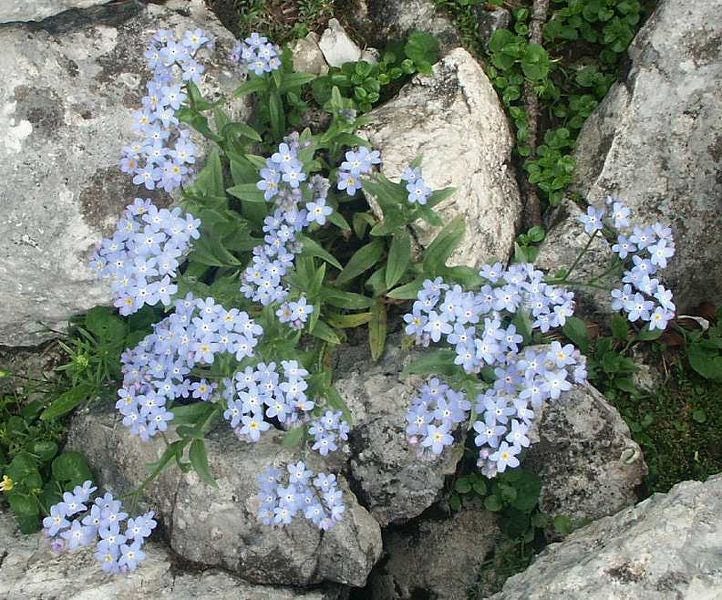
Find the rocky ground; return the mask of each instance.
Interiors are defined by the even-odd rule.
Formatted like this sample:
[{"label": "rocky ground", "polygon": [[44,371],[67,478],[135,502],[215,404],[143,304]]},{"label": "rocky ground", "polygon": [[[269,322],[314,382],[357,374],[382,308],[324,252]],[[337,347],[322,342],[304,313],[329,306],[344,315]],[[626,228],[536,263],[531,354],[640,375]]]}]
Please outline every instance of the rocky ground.
[{"label": "rocky ground", "polygon": [[[210,469],[219,487],[204,486],[195,474],[169,470],[148,488],[142,501],[158,511],[163,526],[144,566],[131,576],[110,577],[91,567],[91,553],[54,556],[40,534],[21,536],[9,515],[0,513],[0,598],[221,598],[330,600],[350,597],[379,599],[461,599],[475,585],[479,569],[492,558],[502,533],[498,516],[479,505],[452,514],[438,507],[463,456],[452,452],[435,461],[421,462],[405,440],[404,416],[419,381],[401,374],[413,356],[396,340],[375,364],[361,347],[350,346],[341,354],[337,387],[356,418],[350,441],[335,465],[348,501],[345,519],[327,534],[299,521],[286,529],[262,528],[254,517],[259,465],[285,462],[296,455],[272,435],[253,445],[239,444],[229,430],[214,433],[209,444]],[[134,190],[116,168],[118,147],[131,138],[130,114],[142,94],[140,73],[145,40],[152,29],[205,27],[227,51],[234,38],[200,0],[154,4],[59,0],[29,3],[10,0],[0,7],[0,250],[0,346],[31,347],[51,338],[72,316],[110,299],[84,266],[96,240],[112,226]],[[617,410],[593,387],[585,384],[546,409],[525,465],[542,479],[539,508],[549,516],[565,516],[584,526],[544,550],[527,570],[509,579],[494,600],[532,598],[701,599],[722,597],[722,536],[720,510],[722,479],[682,483],[637,505],[637,491],[648,469],[641,451]],[[629,68],[583,127],[576,150],[575,190],[594,204],[618,190],[645,218],[670,222],[680,235],[670,280],[684,309],[702,300],[722,301],[722,269],[719,262],[722,130],[722,1],[663,0],[629,47]],[[463,214],[468,234],[453,258],[455,264],[477,265],[511,256],[522,219],[522,200],[511,155],[514,142],[507,116],[484,70],[460,43],[452,25],[425,0],[367,3],[354,17],[372,45],[390,34],[424,28],[440,36],[445,53],[430,76],[415,77],[390,101],[373,110],[362,133],[385,156],[384,173],[393,178],[415,156],[423,154],[426,180],[433,188],[456,187],[456,195],[439,207],[445,220]],[[163,448],[128,437],[111,407],[96,407],[74,415],[67,444],[86,453],[100,483],[119,494],[136,487]],[[356,45],[336,21],[320,36],[310,35],[294,46],[296,66],[315,73],[373,51]],[[567,263],[584,241],[574,218],[581,209],[568,200],[554,212],[536,264],[551,271]],[[220,58],[211,65],[209,96],[232,88],[234,67]],[[599,241],[579,270],[594,275],[605,265],[610,248]],[[606,302],[592,292],[579,303],[586,315],[607,319]],[[433,231],[419,229],[415,238],[427,245]],[[248,108],[238,102],[228,108],[241,116]]]}]

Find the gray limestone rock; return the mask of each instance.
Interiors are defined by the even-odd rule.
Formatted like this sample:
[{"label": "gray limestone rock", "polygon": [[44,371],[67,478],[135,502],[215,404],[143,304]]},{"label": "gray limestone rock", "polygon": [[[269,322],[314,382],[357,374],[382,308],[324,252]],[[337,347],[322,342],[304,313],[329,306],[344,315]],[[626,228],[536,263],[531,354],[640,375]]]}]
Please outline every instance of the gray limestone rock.
[{"label": "gray limestone rock", "polygon": [[603,517],[635,503],[637,499],[636,489],[642,482],[647,470],[640,447],[632,440],[629,429],[616,409],[610,405],[596,389],[589,385],[577,385],[557,401],[545,405],[538,427],[539,440],[530,447],[524,458],[524,466],[538,474],[542,482],[539,504],[541,510],[552,515],[566,515],[576,522]]},{"label": "gray limestone rock", "polygon": [[110,0],[3,0],[0,4],[0,23],[39,21],[71,9],[82,9],[107,3]]},{"label": "gray limestone rock", "polygon": [[635,506],[599,520],[573,533],[562,542],[548,547],[527,570],[509,579],[493,600],[547,600],[551,598],[584,598],[588,600],[716,600],[722,596],[722,476],[717,475],[703,483],[695,481],[682,482],[665,494],[657,494]]},{"label": "gray limestone rock", "polygon": [[350,461],[351,473],[361,500],[382,526],[406,521],[417,516],[439,499],[446,477],[454,472],[463,450],[457,445],[435,459],[420,459],[417,450],[409,445],[405,431],[405,415],[422,381],[419,377],[403,377],[401,373],[417,353],[405,351],[400,348],[399,338],[390,339],[384,357],[376,364],[368,358],[349,349],[350,357],[345,357],[348,365],[338,371],[345,373],[334,383],[354,416],[354,425],[350,440],[352,456]]},{"label": "gray limestone rock", "polygon": [[453,23],[436,8],[433,0],[354,0],[351,19],[364,31],[366,39],[380,47],[390,39],[403,39],[415,30],[431,33],[439,40],[443,50],[448,50],[460,45],[459,33]]},{"label": "gray limestone rock", "polygon": [[658,221],[670,224],[675,234],[677,254],[664,272],[681,311],[705,300],[719,303],[722,299],[721,226],[722,222],[722,104],[719,99],[722,86],[722,0],[687,2],[683,0],[662,0],[628,49],[631,65],[624,80],[614,85],[606,98],[586,122],[577,142],[576,153],[575,188],[593,204],[602,205],[606,194],[615,194],[627,201],[637,219],[643,223]]},{"label": "gray limestone rock", "polygon": [[507,9],[495,6],[492,10],[487,10],[487,6],[481,5],[476,5],[475,10],[479,24],[478,29],[480,38],[488,45],[495,32],[500,29],[508,29],[511,23],[511,13]]},{"label": "gray limestone rock", "polygon": [[[228,427],[222,426],[207,441],[210,469],[219,487],[211,487],[202,482],[194,472],[183,474],[173,465],[146,489],[145,500],[161,514],[171,548],[183,558],[203,565],[223,567],[251,582],[274,585],[308,586],[328,581],[362,587],[381,552],[381,537],[379,525],[358,503],[340,475],[346,510],[343,520],[328,532],[322,533],[305,519],[296,519],[290,527],[274,528],[263,525],[255,519],[258,506],[258,475],[269,465],[283,465],[299,459],[297,452],[280,445],[280,434],[266,433],[256,445],[238,441]],[[137,486],[147,474],[147,464],[157,460],[165,447],[161,439],[145,443],[130,435],[114,411],[95,411],[76,415],[69,436],[69,447],[83,450],[103,485],[117,493],[127,492]],[[315,471],[332,470],[322,460],[307,456],[308,465]]]},{"label": "gray limestone rock", "polygon": [[441,520],[425,520],[399,531],[392,531],[384,535],[384,545],[386,557],[373,572],[367,589],[374,600],[411,600],[417,598],[433,598],[439,600],[455,600],[467,597],[467,592],[475,583],[480,568],[491,552],[500,534],[495,514],[480,509],[465,509],[449,518]]},{"label": "gray limestone rock", "polygon": [[320,39],[318,45],[328,65],[334,67],[339,67],[348,62],[355,62],[361,59],[362,51],[348,35],[337,19],[333,18],[329,20],[328,27],[322,34]]},{"label": "gray limestone rock", "polygon": [[131,112],[139,106],[149,74],[142,57],[152,32],[163,27],[181,31],[202,26],[217,38],[217,50],[207,62],[208,74],[204,92],[211,98],[236,86],[238,74],[226,57],[234,41],[231,35],[203,11],[190,10],[191,17],[166,7],[151,4],[144,8],[134,4],[120,13],[118,4],[106,8],[115,21],[67,19],[45,28],[11,24],[0,28],[0,193],[0,307],[0,345],[35,345],[55,335],[44,327],[62,328],[68,317],[110,300],[109,288],[95,280],[86,263],[97,242],[112,229],[123,208],[138,196],[153,197],[162,205],[171,199],[139,188],[118,167],[121,147],[133,138]]},{"label": "gray limestone rock", "polygon": [[294,69],[299,72],[323,75],[328,72],[328,67],[324,55],[319,46],[319,37],[315,32],[310,32],[306,37],[295,41],[290,47],[293,54],[293,61]]},{"label": "gray limestone rock", "polygon": [[110,598],[122,600],[135,600],[156,598],[224,600],[228,598],[243,600],[336,600],[342,596],[341,586],[329,586],[316,590],[297,590],[288,588],[254,585],[218,569],[180,572],[169,550],[158,542],[148,542],[144,547],[147,557],[133,574],[115,576],[103,573],[93,555],[95,548],[87,548],[72,553],[56,554],[51,551],[46,539],[40,534],[26,535],[20,534],[11,515],[0,512],[0,593],[5,600],[106,600]]},{"label": "gray limestone rock", "polygon": [[[466,235],[448,264],[478,266],[493,258],[506,260],[511,253],[521,214],[521,200],[510,161],[513,139],[506,117],[495,91],[480,66],[466,50],[457,47],[435,65],[433,75],[418,77],[404,87],[396,98],[367,114],[370,124],[361,131],[374,148],[381,151],[384,175],[396,181],[403,171],[417,156],[423,156],[422,168],[425,181],[431,188],[456,187],[455,195],[435,207],[446,223],[459,214],[466,220]],[[427,246],[439,230],[419,225],[416,232],[421,245]]]}]

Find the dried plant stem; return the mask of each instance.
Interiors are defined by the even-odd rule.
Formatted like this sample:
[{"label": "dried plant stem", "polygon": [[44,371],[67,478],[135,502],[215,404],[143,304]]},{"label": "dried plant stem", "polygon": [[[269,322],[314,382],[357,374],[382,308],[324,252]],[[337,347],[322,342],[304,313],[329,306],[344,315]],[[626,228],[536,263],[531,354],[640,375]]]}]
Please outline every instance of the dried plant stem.
[{"label": "dried plant stem", "polygon": [[[528,145],[533,154],[538,142],[539,100],[530,82],[525,80],[524,89],[524,98],[528,120],[528,128],[529,134]],[[533,4],[529,35],[529,42],[533,44],[541,44],[543,26],[547,19],[549,0],[534,0]],[[541,207],[537,191],[535,186],[527,182],[524,215],[526,226],[530,227],[542,224]]]}]

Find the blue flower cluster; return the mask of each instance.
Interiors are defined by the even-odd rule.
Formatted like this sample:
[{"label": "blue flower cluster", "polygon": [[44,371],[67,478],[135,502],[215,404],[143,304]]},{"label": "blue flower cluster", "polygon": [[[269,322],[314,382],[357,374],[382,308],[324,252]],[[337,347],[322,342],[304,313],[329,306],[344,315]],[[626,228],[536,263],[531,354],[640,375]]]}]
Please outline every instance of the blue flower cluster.
[{"label": "blue flower cluster", "polygon": [[176,112],[187,98],[182,82],[199,83],[205,67],[196,60],[196,53],[202,48],[213,48],[211,35],[200,29],[194,31],[186,31],[180,38],[171,30],[160,30],[155,34],[145,55],[148,67],[153,71],[153,79],[147,83],[147,95],[142,98],[142,108],[135,112],[133,129],[140,139],[123,149],[120,165],[122,171],[133,175],[133,182],[150,190],[161,188],[168,193],[190,179],[196,159],[197,149],[190,139],[190,130],[180,127]]},{"label": "blue flower cluster", "polygon": [[335,475],[320,473],[314,478],[314,473],[301,461],[287,465],[285,473],[270,466],[259,477],[260,492],[258,496],[260,504],[257,517],[263,524],[284,526],[290,524],[297,514],[301,514],[316,526],[325,531],[330,529],[338,522],[342,520],[345,508]]},{"label": "blue flower cluster", "polygon": [[123,386],[118,392],[116,407],[123,416],[123,424],[130,429],[131,434],[140,436],[144,441],[167,429],[168,422],[173,419],[173,413],[168,410],[167,404],[177,398],[187,398],[191,395],[202,400],[210,400],[215,387],[202,379],[194,383],[191,378],[193,367],[213,364],[215,357],[222,353],[231,353],[239,361],[254,355],[254,349],[264,330],[246,313],[234,308],[227,310],[212,298],[198,299],[189,294],[184,299],[176,302],[175,311],[154,326],[154,332],[146,337],[134,348],[125,351],[121,357],[123,376]]},{"label": "blue flower cluster", "polygon": [[484,265],[479,274],[490,282],[477,292],[468,292],[458,285],[450,286],[438,278],[424,282],[410,313],[404,316],[406,334],[416,338],[417,343],[425,346],[443,339],[456,350],[455,363],[462,366],[467,373],[477,373],[486,365],[494,366],[505,363],[508,352],[517,353],[522,340],[514,324],[506,322],[520,310],[531,314],[532,328],[546,333],[550,328],[562,326],[573,311],[573,293],[545,283],[542,272],[534,269],[531,264],[515,264],[506,269],[498,262],[494,265]]},{"label": "blue flower cluster", "polygon": [[191,240],[199,237],[198,229],[200,221],[187,212],[184,216],[179,207],[172,210],[159,209],[149,200],[138,199],[127,207],[117,225],[112,238],[104,239],[91,259],[91,266],[100,278],[110,280],[115,305],[122,316],[138,312],[145,304],[155,305],[159,302],[166,306],[171,305],[171,296],[176,293],[177,287],[170,279],[175,276],[180,263],[189,251]]},{"label": "blue flower cluster", "polygon": [[347,441],[350,428],[346,420],[342,419],[342,411],[335,412],[327,410],[323,416],[313,421],[309,428],[309,432],[314,438],[312,449],[317,451],[323,456],[338,449],[337,440]]},{"label": "blue flower cluster", "polygon": [[294,256],[302,250],[297,238],[298,233],[313,224],[324,225],[328,216],[334,211],[327,204],[328,180],[316,175],[309,180],[298,157],[301,146],[298,134],[294,133],[278,146],[278,151],[266,160],[266,165],[260,172],[261,178],[257,184],[258,189],[264,191],[264,199],[277,205],[274,213],[265,218],[263,228],[265,235],[263,244],[254,248],[252,260],[243,273],[241,291],[246,297],[265,306],[280,302],[280,307],[276,312],[279,320],[297,329],[301,329],[314,309],[303,296],[296,301],[287,301],[289,291],[283,284],[283,278],[293,266]]},{"label": "blue flower cluster", "polygon": [[495,369],[496,380],[492,388],[477,397],[475,411],[480,418],[473,423],[476,445],[479,449],[478,465],[487,477],[492,477],[509,467],[513,468],[519,466],[518,454],[531,444],[527,433],[545,401],[560,399],[561,394],[572,389],[573,384],[586,382],[586,359],[572,344],[562,345],[556,340],[547,348],[528,348]]},{"label": "blue flower cluster", "polygon": [[[51,539],[51,547],[56,551],[72,550],[96,544],[95,558],[104,571],[111,573],[124,573],[134,571],[145,557],[142,547],[157,524],[154,519],[155,513],[151,511],[135,518],[128,519],[128,514],[123,511],[121,502],[117,500],[109,493],[95,499],[89,508],[86,504],[97,489],[90,481],[85,481],[82,486],[76,486],[73,491],[64,493],[63,500],[50,508],[50,515],[43,520],[44,534]],[[123,523],[125,527],[122,533],[120,528]]]},{"label": "blue flower cluster", "polygon": [[282,429],[288,429],[304,420],[308,412],[314,408],[315,402],[309,399],[306,393],[308,372],[294,360],[280,361],[284,378],[280,376],[275,362],[265,363],[261,362],[235,374],[233,380],[224,381],[223,395],[228,406],[224,416],[239,438],[248,441],[257,442],[260,438],[261,433],[269,429],[270,425],[263,417],[276,421]]},{"label": "blue flower cluster", "polygon": [[358,190],[362,189],[362,183],[361,176],[371,172],[373,165],[377,165],[381,163],[380,151],[370,149],[361,145],[356,151],[350,150],[345,153],[345,161],[342,162],[339,169],[337,186],[340,191],[345,190],[349,196],[353,196]]},{"label": "blue flower cluster", "polygon": [[664,330],[673,318],[676,309],[671,292],[654,276],[662,269],[666,268],[668,260],[676,253],[671,228],[658,223],[645,227],[634,225],[630,222],[631,211],[620,199],[608,196],[605,209],[588,208],[587,213],[579,218],[588,234],[593,235],[603,230],[605,218],[616,235],[616,242],[612,247],[613,252],[624,262],[627,268],[622,279],[623,286],[611,292],[613,309],[625,312],[629,321],[634,322],[639,320],[649,323],[649,329]]},{"label": "blue flower cluster", "polygon": [[279,69],[281,65],[280,55],[281,51],[277,45],[270,43],[266,37],[260,35],[259,33],[254,32],[242,42],[238,42],[231,52],[230,56],[231,60],[240,64],[250,71],[259,76],[263,74]]},{"label": "blue flower cluster", "polygon": [[408,201],[413,204],[425,205],[433,191],[423,180],[420,168],[415,168],[407,167],[400,177],[402,181],[406,182],[406,189],[408,193]]},{"label": "blue flower cluster", "polygon": [[418,396],[414,399],[406,417],[407,422],[406,433],[410,444],[422,449],[427,448],[435,455],[441,454],[444,448],[454,442],[453,433],[457,426],[468,418],[471,405],[462,392],[457,392],[437,378],[431,378],[421,389]]},{"label": "blue flower cluster", "polygon": [[[539,406],[547,399],[557,399],[562,392],[571,389],[568,370],[573,365],[576,369],[573,374],[575,382],[585,381],[584,358],[570,345],[563,347],[553,344],[547,359],[530,349],[522,350],[523,339],[512,320],[518,312],[530,319],[530,327],[546,333],[550,328],[562,326],[574,308],[572,292],[544,283],[542,273],[529,264],[512,265],[505,269],[500,263],[484,266],[479,274],[489,282],[477,292],[465,291],[460,285],[448,285],[440,278],[424,282],[410,313],[404,316],[407,334],[415,337],[417,343],[425,346],[443,341],[455,349],[455,363],[469,373],[479,373],[483,367],[493,368],[496,376],[495,387],[476,399],[476,412],[484,418],[474,423],[480,448],[480,466],[486,475],[492,476],[510,466],[518,466],[516,455],[525,444],[524,434],[534,414],[528,405]],[[468,418],[470,404],[463,395],[434,377],[423,387],[407,414],[407,435],[411,444],[436,455],[453,442],[453,431]]]}]

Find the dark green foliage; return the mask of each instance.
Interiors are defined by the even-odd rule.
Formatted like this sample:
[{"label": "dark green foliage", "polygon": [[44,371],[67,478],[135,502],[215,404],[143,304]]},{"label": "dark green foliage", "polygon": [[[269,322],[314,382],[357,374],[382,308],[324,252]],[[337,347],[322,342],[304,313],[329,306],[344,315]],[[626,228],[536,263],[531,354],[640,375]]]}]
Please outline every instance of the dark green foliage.
[{"label": "dark green foliage", "polygon": [[[480,33],[476,11],[482,10],[485,3],[467,0],[434,0],[437,6],[451,14],[455,19],[465,44],[487,63],[487,72],[507,108],[516,130],[516,152],[531,184],[536,185],[549,206],[558,204],[569,187],[574,166],[573,148],[581,127],[617,78],[623,55],[650,9],[639,0],[551,0],[548,20],[544,28],[542,45],[531,44],[528,39],[531,1],[515,4],[511,28],[498,30],[487,43]],[[525,82],[540,99],[541,108],[539,137],[541,141],[533,153],[528,143],[530,138],[524,96]],[[500,5],[505,3],[494,2],[489,4]]]}]

